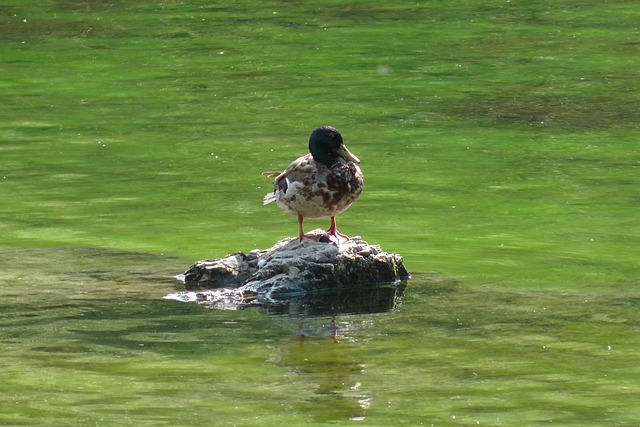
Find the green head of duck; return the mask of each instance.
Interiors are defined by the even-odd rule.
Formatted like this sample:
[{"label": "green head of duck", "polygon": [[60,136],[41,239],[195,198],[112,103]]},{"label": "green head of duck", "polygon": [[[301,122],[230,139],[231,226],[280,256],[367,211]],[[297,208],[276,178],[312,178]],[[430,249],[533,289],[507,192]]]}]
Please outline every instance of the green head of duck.
[{"label": "green head of duck", "polygon": [[330,168],[337,162],[340,156],[357,164],[361,163],[358,157],[349,151],[345,145],[342,137],[338,130],[330,126],[325,125],[317,128],[312,132],[309,141],[309,150],[315,160],[324,164]]}]

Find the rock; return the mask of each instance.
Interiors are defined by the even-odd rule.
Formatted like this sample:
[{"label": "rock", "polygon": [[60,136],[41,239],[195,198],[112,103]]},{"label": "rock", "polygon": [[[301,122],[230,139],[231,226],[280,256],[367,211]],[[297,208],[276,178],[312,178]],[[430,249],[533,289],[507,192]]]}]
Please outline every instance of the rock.
[{"label": "rock", "polygon": [[256,249],[246,254],[238,252],[219,259],[196,261],[183,275],[185,288],[190,291],[216,290],[203,292],[185,292],[164,297],[186,301],[206,302],[219,308],[231,308],[237,305],[255,305],[281,303],[308,294],[352,290],[365,290],[387,285],[396,285],[410,278],[400,255],[386,253],[377,245],[370,245],[358,236],[351,238],[337,246],[329,242],[326,232],[318,229],[307,234],[309,238],[300,242],[298,238],[286,238],[277,242],[273,247],[265,250]]}]

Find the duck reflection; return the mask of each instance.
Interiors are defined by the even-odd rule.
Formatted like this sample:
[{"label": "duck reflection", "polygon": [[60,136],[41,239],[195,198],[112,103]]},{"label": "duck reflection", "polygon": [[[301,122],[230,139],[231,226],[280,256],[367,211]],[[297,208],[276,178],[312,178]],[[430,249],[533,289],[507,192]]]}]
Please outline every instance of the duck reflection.
[{"label": "duck reflection", "polygon": [[292,400],[289,410],[311,415],[319,423],[347,420],[364,420],[373,398],[367,391],[365,374],[367,366],[361,347],[364,342],[372,340],[378,335],[376,317],[365,315],[392,311],[400,305],[405,291],[405,284],[368,289],[365,296],[362,290],[353,290],[306,297],[296,301],[265,307],[272,315],[286,323],[291,323],[292,334],[275,346],[270,362],[286,368],[286,381],[293,390],[297,390],[300,398]]}]

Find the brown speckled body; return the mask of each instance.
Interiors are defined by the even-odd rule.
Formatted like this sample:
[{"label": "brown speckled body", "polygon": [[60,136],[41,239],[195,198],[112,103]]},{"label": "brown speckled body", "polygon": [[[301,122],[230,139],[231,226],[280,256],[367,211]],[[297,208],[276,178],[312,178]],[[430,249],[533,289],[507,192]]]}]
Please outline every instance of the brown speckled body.
[{"label": "brown speckled body", "polygon": [[313,159],[312,154],[297,159],[289,165],[287,169],[274,180],[274,190],[276,204],[293,215],[301,215],[306,218],[333,217],[347,209],[360,195],[363,189],[363,175],[357,164],[342,158],[330,168],[324,164]]}]

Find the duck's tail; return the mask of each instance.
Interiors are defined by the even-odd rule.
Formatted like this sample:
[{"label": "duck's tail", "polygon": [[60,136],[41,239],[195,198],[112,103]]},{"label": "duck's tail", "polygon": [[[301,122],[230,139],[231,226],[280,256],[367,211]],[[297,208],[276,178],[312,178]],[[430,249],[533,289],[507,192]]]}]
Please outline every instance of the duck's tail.
[{"label": "duck's tail", "polygon": [[271,193],[266,194],[263,199],[263,205],[273,202],[276,200],[275,192],[271,192]]},{"label": "duck's tail", "polygon": [[[263,205],[276,201],[275,191],[264,196],[263,201]],[[281,174],[281,172],[277,171],[264,171],[266,172],[262,172],[262,175],[270,177],[275,178]]]}]

